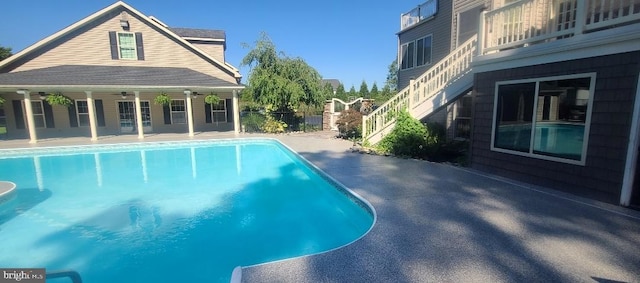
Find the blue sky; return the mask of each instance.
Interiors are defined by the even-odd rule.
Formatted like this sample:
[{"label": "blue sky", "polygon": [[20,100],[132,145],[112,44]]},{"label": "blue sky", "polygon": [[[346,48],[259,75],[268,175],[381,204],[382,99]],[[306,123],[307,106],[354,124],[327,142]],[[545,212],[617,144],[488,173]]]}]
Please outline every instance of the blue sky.
[{"label": "blue sky", "polygon": [[[239,66],[242,59],[250,49],[243,48],[242,43],[253,45],[263,31],[268,34],[278,49],[292,57],[301,57],[325,78],[340,79],[347,90],[353,85],[358,89],[364,79],[370,88],[375,81],[380,89],[384,85],[389,65],[395,58],[397,51],[397,36],[400,26],[400,14],[410,10],[418,5],[421,1],[398,1],[328,0],[322,1],[276,0],[194,1],[186,0],[129,0],[125,2],[148,16],[154,16],[171,27],[181,27],[225,30],[227,37],[227,62],[241,69],[244,84],[248,76],[248,68]],[[115,2],[114,0],[32,0],[28,1],[8,0],[2,3],[3,17],[0,27],[0,45],[12,48],[15,53],[91,14]]]}]

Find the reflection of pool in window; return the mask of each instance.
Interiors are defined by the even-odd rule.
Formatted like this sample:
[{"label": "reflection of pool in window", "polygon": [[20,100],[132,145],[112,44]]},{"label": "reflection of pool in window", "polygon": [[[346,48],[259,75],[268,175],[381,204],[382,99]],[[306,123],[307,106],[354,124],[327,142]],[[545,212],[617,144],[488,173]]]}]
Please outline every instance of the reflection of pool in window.
[{"label": "reflection of pool in window", "polygon": [[[580,160],[582,153],[584,138],[584,134],[585,124],[556,123],[539,123],[536,124],[534,136],[533,153],[543,155],[569,159],[576,160]],[[498,135],[502,138],[496,141],[496,147],[504,148],[524,152],[529,152],[531,138],[531,124],[518,124],[514,125],[500,125]]]},{"label": "reflection of pool in window", "polygon": [[553,123],[537,123],[534,138],[533,153],[575,160],[581,160],[584,138],[584,134],[585,124]]}]

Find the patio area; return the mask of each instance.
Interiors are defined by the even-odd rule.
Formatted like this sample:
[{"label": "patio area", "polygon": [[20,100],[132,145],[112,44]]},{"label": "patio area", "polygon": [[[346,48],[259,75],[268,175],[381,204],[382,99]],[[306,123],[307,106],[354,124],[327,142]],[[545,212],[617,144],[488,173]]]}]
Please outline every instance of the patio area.
[{"label": "patio area", "polygon": [[[552,190],[486,175],[469,169],[417,160],[370,155],[350,152],[351,142],[332,138],[332,132],[267,136],[277,138],[340,182],[370,202],[376,210],[377,222],[367,235],[348,246],[321,254],[243,268],[243,282],[638,282],[640,275],[640,212],[573,196]],[[43,139],[36,145],[29,145],[27,140],[0,141],[0,148],[41,147],[82,144],[91,144],[88,138]],[[197,133],[193,139],[260,137],[264,135]],[[186,134],[159,134],[146,136],[145,141],[161,141],[187,139]],[[102,137],[97,143],[119,143],[138,142],[137,136]]]}]

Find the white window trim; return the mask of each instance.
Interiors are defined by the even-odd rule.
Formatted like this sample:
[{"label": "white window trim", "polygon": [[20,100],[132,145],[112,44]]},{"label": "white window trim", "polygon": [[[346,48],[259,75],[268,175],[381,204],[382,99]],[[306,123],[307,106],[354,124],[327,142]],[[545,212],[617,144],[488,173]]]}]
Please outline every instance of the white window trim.
[{"label": "white window trim", "polygon": [[75,105],[76,115],[76,119],[78,127],[90,127],[90,125],[83,126],[80,122],[80,115],[86,115],[89,119],[89,113],[87,108],[87,113],[81,113],[79,112],[78,103],[82,101],[87,102],[87,107],[89,107],[86,99],[77,99],[79,100],[75,100]]},{"label": "white window trim", "polygon": [[[415,62],[414,67],[419,67],[428,66],[433,64],[433,35],[431,34],[428,35],[423,37],[415,40],[415,45],[416,49],[415,54]],[[418,60],[417,62],[418,54],[418,41],[424,39],[426,40],[428,37],[430,40],[430,47],[431,45],[429,57],[429,62],[421,65],[418,65]]]},{"label": "white window trim", "polygon": [[[596,80],[596,72],[584,73],[568,75],[516,80],[504,81],[499,81],[495,83],[493,114],[491,133],[491,145],[490,150],[492,151],[533,158],[584,166],[586,161],[589,135]],[[581,156],[581,160],[574,160],[538,154],[533,153],[533,146],[530,145],[529,152],[523,152],[507,149],[495,147],[495,137],[498,102],[498,92],[500,86],[505,85],[524,83],[536,83],[535,90],[535,95],[539,94],[539,85],[541,81],[565,80],[570,79],[577,79],[580,78],[590,78],[589,97],[585,122],[584,136]],[[532,119],[532,128],[531,143],[533,143],[536,120],[535,115]],[[534,99],[533,109],[537,109],[538,99]],[[537,114],[533,111],[532,116]]]},{"label": "white window trim", "polygon": [[[186,110],[187,112],[186,105],[186,100],[184,99],[172,99],[172,103],[169,106],[170,113],[171,117],[171,124],[187,124],[187,116]],[[183,101],[185,109],[182,111],[174,111],[172,107],[173,101]],[[185,122],[179,122],[181,123],[174,122],[174,113],[184,113],[185,117]]]},{"label": "white window trim", "polygon": [[[221,98],[219,103],[221,103],[222,104],[224,109],[222,110],[216,110],[212,104],[211,107],[211,111],[210,116],[211,114],[211,119],[212,123],[226,123],[228,122],[227,111],[226,100]],[[219,112],[224,113],[224,121],[214,121],[215,116],[214,113],[221,113]]]},{"label": "white window trim", "polygon": [[[40,129],[47,128],[47,120],[45,115],[43,101],[41,100],[31,100],[32,106],[32,110],[33,108],[33,103],[39,103],[42,110],[42,113],[40,114],[33,113],[34,119],[35,121],[35,116],[41,116],[43,121],[43,126],[41,127],[36,126],[36,128]],[[23,116],[25,120],[25,126],[27,123],[27,118],[24,100],[22,104],[23,110]]]},{"label": "white window trim", "polygon": [[[425,36],[405,43],[400,45],[398,61],[398,69],[402,71],[415,69],[415,68],[433,65],[433,34],[429,34]],[[431,47],[429,57],[430,58],[429,63],[418,65],[417,57],[418,51],[418,41],[422,39],[427,39],[425,38],[430,38]],[[414,46],[413,54],[413,58],[411,58],[412,66],[407,68],[402,68],[402,63],[403,55],[402,51],[404,46],[408,47],[412,42]]]},{"label": "white window trim", "polygon": [[[137,44],[136,39],[135,33],[131,32],[116,32],[116,36],[118,47],[118,56],[120,60],[137,60],[138,56]],[[134,58],[123,58],[122,53],[121,45],[120,40],[120,35],[122,34],[131,34],[133,39],[133,50],[135,51],[135,55]]]}]

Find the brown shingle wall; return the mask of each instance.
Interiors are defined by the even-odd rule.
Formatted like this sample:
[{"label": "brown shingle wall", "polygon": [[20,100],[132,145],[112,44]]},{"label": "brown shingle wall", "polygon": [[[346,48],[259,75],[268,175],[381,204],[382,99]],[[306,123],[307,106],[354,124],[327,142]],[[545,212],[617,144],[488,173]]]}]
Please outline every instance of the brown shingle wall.
[{"label": "brown shingle wall", "polygon": [[[640,65],[640,52],[626,53],[504,70],[481,73],[475,75],[474,93],[475,97],[474,121],[471,164],[473,168],[531,183],[559,189],[604,201],[618,203],[623,177],[628,139]],[[596,72],[596,82],[585,166],[574,165],[490,151],[495,83],[501,81],[535,78],[585,73]]]}]

